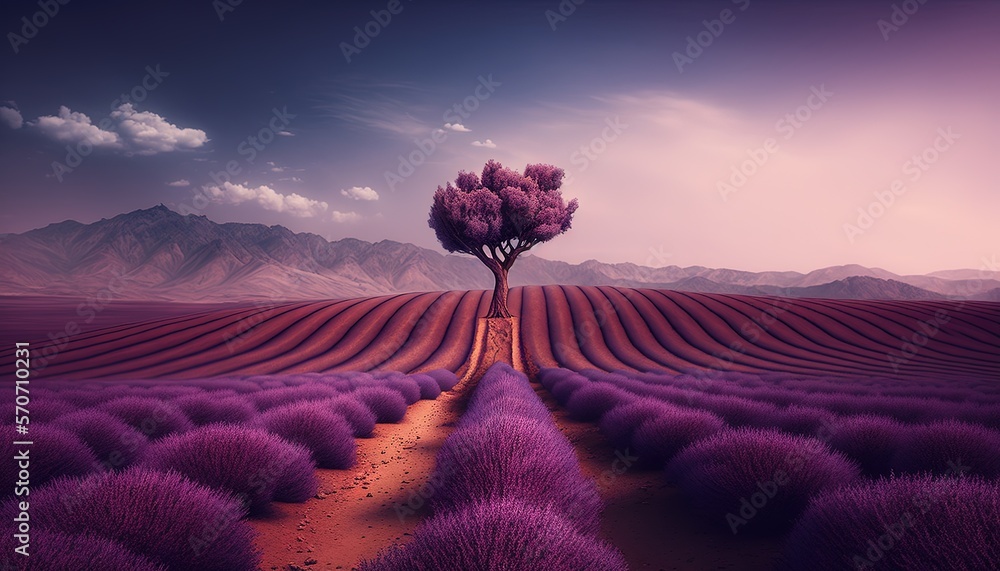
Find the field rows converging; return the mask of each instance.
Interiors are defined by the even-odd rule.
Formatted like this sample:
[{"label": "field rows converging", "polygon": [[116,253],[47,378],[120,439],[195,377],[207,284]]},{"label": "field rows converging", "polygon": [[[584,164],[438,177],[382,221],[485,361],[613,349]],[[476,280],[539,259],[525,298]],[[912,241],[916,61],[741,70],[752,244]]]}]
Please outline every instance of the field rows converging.
[{"label": "field rows converging", "polygon": [[[1000,377],[1000,333],[995,304],[982,302],[900,301],[886,302],[795,299],[610,287],[530,286],[510,290],[510,310],[521,319],[522,343],[530,360],[537,366],[587,370],[689,373],[698,370],[833,376],[867,376],[910,379],[995,379]],[[186,378],[227,375],[383,370],[414,372],[443,368],[461,373],[472,350],[477,316],[483,315],[490,299],[485,291],[414,293],[353,300],[288,303],[212,311],[186,316],[108,327],[60,341],[44,341],[32,345],[40,376],[48,378]],[[0,362],[13,362],[12,349],[0,351]]]},{"label": "field rows converging", "polygon": [[[490,562],[504,561],[508,569],[603,570],[684,567],[836,571],[885,559],[887,568],[920,568],[921,561],[958,561],[958,568],[996,568],[1000,538],[993,523],[1000,514],[1000,337],[995,304],[964,302],[874,302],[792,299],[607,287],[539,286],[511,289],[508,308],[520,319],[521,343],[529,375],[497,363],[482,376],[465,374],[472,354],[482,354],[475,327],[492,298],[484,291],[424,292],[359,299],[233,307],[107,327],[59,341],[31,343],[41,383],[31,390],[34,484],[38,486],[38,544],[52,561],[89,553],[110,569],[256,569],[319,565],[379,571],[422,569],[492,569]],[[922,540],[870,555],[864,548],[885,521],[903,521],[908,506],[920,507]],[[104,517],[84,519],[58,500],[71,495],[87,507],[120,502],[115,493],[148,508],[142,513],[116,506]],[[14,518],[18,504],[6,496],[0,510]],[[142,537],[119,537],[130,528],[147,530]],[[195,538],[194,549],[181,549],[181,536]],[[72,553],[51,546],[74,545]]]},{"label": "field rows converging", "polygon": [[834,376],[871,376],[897,378],[936,378],[997,379],[1000,373],[1000,326],[988,311],[992,304],[964,302],[849,302],[758,297],[610,287],[538,286],[519,289],[523,342],[527,352],[539,367],[563,367],[574,370],[689,372],[701,370]]},{"label": "field rows converging", "polygon": [[[460,370],[472,349],[475,317],[489,301],[482,291],[409,294],[353,300],[279,304],[209,312],[196,315],[111,327],[80,335],[62,344],[50,341],[31,345],[37,363],[44,363],[35,376],[46,378],[106,378],[110,379],[189,378],[224,375],[247,375],[284,373],[389,370],[413,372],[439,369]],[[9,350],[0,359],[13,360]]]}]

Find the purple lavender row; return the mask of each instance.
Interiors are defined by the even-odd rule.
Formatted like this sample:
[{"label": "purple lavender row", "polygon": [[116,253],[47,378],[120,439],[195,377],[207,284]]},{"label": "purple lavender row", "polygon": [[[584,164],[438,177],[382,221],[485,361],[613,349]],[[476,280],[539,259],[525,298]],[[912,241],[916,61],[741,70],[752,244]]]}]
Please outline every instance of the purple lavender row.
[{"label": "purple lavender row", "polygon": [[[5,491],[0,511],[4,517],[16,518],[22,501],[30,501],[32,557],[9,561],[15,539],[9,534],[0,539],[0,568],[36,570],[103,568],[109,569],[256,570],[261,559],[253,544],[253,531],[244,518],[267,513],[272,502],[303,502],[317,493],[316,467],[345,469],[355,465],[356,437],[370,437],[377,423],[400,422],[409,405],[421,399],[433,399],[458,383],[454,373],[438,370],[424,375],[350,373],[203,379],[179,381],[48,382],[33,403],[31,498],[18,498]],[[8,454],[14,427],[6,424],[2,454]],[[7,462],[0,470],[5,481],[14,481]]]},{"label": "purple lavender row", "polygon": [[410,544],[383,551],[375,560],[362,563],[361,571],[410,571],[420,569],[474,569],[482,571],[623,571],[628,568],[618,550],[597,538],[602,504],[594,482],[583,476],[572,446],[554,425],[553,418],[524,375],[504,365],[495,365],[483,376],[457,426],[439,450],[434,476],[435,492],[431,499],[434,516],[420,524]]},{"label": "purple lavender row", "polygon": [[[850,415],[801,407],[791,398],[784,407],[739,396],[698,393],[697,387],[720,391],[719,380],[678,388],[666,377],[587,371],[581,374],[562,369],[541,370],[539,380],[575,420],[600,422],[600,429],[616,447],[629,449],[641,466],[664,469],[668,480],[683,491],[696,512],[729,533],[788,534],[779,567],[786,570],[869,568],[1000,569],[1000,532],[995,524],[1000,514],[1000,433],[988,427],[932,414],[906,422],[866,411],[866,404],[879,412],[883,403],[868,394],[840,394],[840,399],[853,399]],[[805,384],[796,389],[805,393],[819,386]],[[927,410],[941,411],[936,402],[927,402]],[[739,380],[745,385],[757,384],[743,374]],[[774,394],[761,385],[759,394]],[[911,418],[912,409],[897,412]]]}]

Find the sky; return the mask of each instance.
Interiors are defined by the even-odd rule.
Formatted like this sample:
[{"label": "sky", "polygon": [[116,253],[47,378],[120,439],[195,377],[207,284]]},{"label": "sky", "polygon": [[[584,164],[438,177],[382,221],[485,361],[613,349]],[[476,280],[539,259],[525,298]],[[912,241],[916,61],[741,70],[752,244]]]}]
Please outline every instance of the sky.
[{"label": "sky", "polygon": [[159,204],[219,221],[275,224],[333,239],[395,240],[441,250],[426,222],[433,192],[463,170],[478,172],[489,158],[519,170],[532,163],[550,163],[567,170],[563,196],[580,201],[571,231],[532,251],[545,258],[560,260],[803,271],[852,262],[904,274],[980,266],[1000,254],[995,150],[1000,149],[1000,33],[1000,2],[931,0],[806,2],[749,0],[646,2],[578,0],[443,2],[404,0],[341,3],[246,0],[107,2],[15,0],[0,7],[2,82],[0,89],[0,233],[21,232],[71,218],[86,223]]}]

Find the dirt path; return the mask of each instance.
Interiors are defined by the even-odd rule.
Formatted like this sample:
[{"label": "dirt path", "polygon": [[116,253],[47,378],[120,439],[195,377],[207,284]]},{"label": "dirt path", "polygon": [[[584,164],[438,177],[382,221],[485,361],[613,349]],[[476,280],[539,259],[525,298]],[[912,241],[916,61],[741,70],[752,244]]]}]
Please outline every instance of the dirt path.
[{"label": "dirt path", "polygon": [[[265,519],[253,519],[250,524],[258,531],[257,546],[265,553],[261,569],[271,571],[336,569],[351,570],[362,560],[395,543],[404,542],[429,510],[415,501],[416,513],[396,510],[414,500],[433,471],[436,453],[461,414],[466,391],[460,386],[432,401],[420,401],[411,406],[401,424],[379,424],[372,438],[358,440],[358,466],[349,470],[318,470],[320,494],[303,504],[276,504],[275,513]],[[558,426],[574,445],[584,474],[596,480],[606,505],[601,535],[621,550],[633,571],[716,570],[771,571],[781,543],[777,539],[732,537],[693,517],[680,492],[664,483],[662,472],[630,468],[615,474],[619,456],[594,424],[573,421],[542,388],[537,391],[553,414]]]},{"label": "dirt path", "polygon": [[378,424],[372,439],[358,439],[358,465],[350,470],[318,470],[319,494],[303,504],[276,504],[275,513],[267,518],[249,520],[258,533],[257,545],[264,553],[261,569],[267,571],[295,569],[323,570],[328,569],[353,569],[361,560],[375,556],[379,550],[404,540],[428,512],[426,506],[419,508],[419,499],[410,504],[418,507],[415,513],[399,512],[394,507],[397,503],[403,506],[418,496],[418,491],[431,475],[437,451],[457,420],[463,405],[461,385],[432,401],[419,401],[409,408],[403,421],[398,424]]},{"label": "dirt path", "polygon": [[575,446],[584,474],[596,480],[606,507],[602,520],[602,537],[622,551],[632,571],[661,570],[707,571],[712,570],[771,571],[780,546],[779,539],[734,537],[709,526],[693,515],[679,490],[665,483],[662,471],[624,468],[625,463],[613,448],[594,423],[585,423],[572,420],[547,392],[536,386],[537,391],[552,412],[560,429]]}]

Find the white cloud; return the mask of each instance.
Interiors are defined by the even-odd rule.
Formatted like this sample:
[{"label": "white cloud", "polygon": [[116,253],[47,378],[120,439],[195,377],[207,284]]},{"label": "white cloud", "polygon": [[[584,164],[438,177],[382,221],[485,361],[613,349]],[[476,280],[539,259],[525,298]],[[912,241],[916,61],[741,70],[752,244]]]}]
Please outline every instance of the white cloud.
[{"label": "white cloud", "polygon": [[153,113],[135,111],[131,104],[123,104],[110,115],[117,123],[116,129],[125,141],[128,147],[138,153],[148,155],[165,152],[198,148],[205,144],[208,140],[206,133],[202,130],[190,128],[180,128],[168,122],[162,117]]},{"label": "white cloud", "polygon": [[294,193],[284,195],[265,185],[254,188],[250,187],[245,183],[241,185],[225,182],[222,186],[212,185],[202,187],[206,195],[212,200],[218,203],[233,204],[240,204],[246,202],[255,202],[266,210],[288,213],[294,216],[306,218],[317,216],[328,209],[328,203],[310,199]]},{"label": "white cloud", "polygon": [[167,186],[176,187],[186,187],[190,186],[190,182],[185,179],[180,179],[175,181],[167,183]]},{"label": "white cloud", "polygon": [[[83,113],[73,112],[65,106],[61,106],[57,116],[42,116],[30,125],[37,129],[47,136],[57,141],[74,144],[87,140],[94,147],[122,148],[121,140],[118,134],[112,131],[106,130],[92,124],[91,119]],[[107,123],[110,127],[110,119]]]},{"label": "white cloud", "polygon": [[496,149],[496,145],[491,139],[487,139],[484,141],[474,141],[470,144],[473,146],[482,147],[493,149]]},{"label": "white cloud", "polygon": [[288,169],[284,168],[286,167],[271,167],[270,171],[273,172],[283,172]]},{"label": "white cloud", "polygon": [[339,223],[346,223],[358,221],[362,218],[360,214],[352,211],[348,212],[332,211],[332,221]]},{"label": "white cloud", "polygon": [[445,123],[443,128],[450,130],[458,132],[470,132],[472,131],[460,123]]},{"label": "white cloud", "polygon": [[358,187],[357,186],[350,188],[341,190],[341,194],[346,197],[356,200],[365,201],[375,201],[379,200],[379,195],[375,190],[369,187]]},{"label": "white cloud", "polygon": [[281,130],[276,133],[281,136],[293,137],[296,135],[295,134],[289,131],[285,130]]},{"label": "white cloud", "polygon": [[23,118],[20,112],[16,109],[4,106],[0,106],[0,121],[13,129],[18,129],[22,127],[23,123]]},{"label": "white cloud", "polygon": [[120,150],[145,155],[199,148],[208,141],[206,133],[198,129],[177,127],[155,113],[136,111],[131,104],[123,104],[95,125],[86,114],[73,111],[62,105],[57,115],[40,117],[30,125],[54,140],[75,145],[87,141],[93,146]]}]

